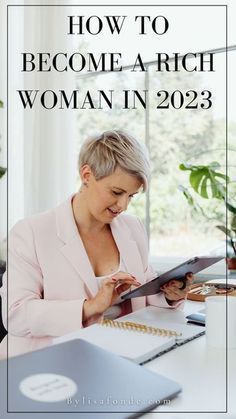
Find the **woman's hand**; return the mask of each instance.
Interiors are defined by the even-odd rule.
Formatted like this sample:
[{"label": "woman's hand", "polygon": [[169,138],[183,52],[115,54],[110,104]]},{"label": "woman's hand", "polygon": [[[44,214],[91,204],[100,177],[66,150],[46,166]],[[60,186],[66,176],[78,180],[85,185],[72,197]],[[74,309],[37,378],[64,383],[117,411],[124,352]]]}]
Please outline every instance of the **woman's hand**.
[{"label": "woman's hand", "polygon": [[190,289],[190,286],[192,282],[194,277],[192,273],[187,273],[183,281],[179,280],[171,280],[167,283],[161,287],[161,289],[164,293],[167,301],[170,305],[174,302],[185,299]]},{"label": "woman's hand", "polygon": [[90,300],[85,300],[83,308],[83,321],[96,314],[101,314],[105,312],[109,307],[115,303],[121,293],[128,290],[132,286],[139,286],[141,285],[133,276],[128,273],[124,272],[119,272],[111,277],[106,278],[102,283],[100,288],[98,292],[94,298]]}]

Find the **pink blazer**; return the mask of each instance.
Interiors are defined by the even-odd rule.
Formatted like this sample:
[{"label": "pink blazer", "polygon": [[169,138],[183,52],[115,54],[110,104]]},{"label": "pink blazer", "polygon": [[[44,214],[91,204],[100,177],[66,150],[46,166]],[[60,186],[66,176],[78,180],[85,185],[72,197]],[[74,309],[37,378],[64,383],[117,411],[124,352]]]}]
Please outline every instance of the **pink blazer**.
[{"label": "pink blazer", "polygon": [[[8,313],[7,309],[7,280],[5,275],[1,292],[3,308],[3,322],[8,331],[9,341],[9,354],[13,355],[44,346],[50,343],[53,337],[59,336],[73,331],[82,327],[82,312],[84,300],[95,296],[98,290],[97,282],[74,220],[70,198],[56,209],[19,221],[9,234],[8,292]],[[122,259],[128,272],[135,276],[139,282],[143,283],[153,278],[153,272],[148,263],[148,249],[146,233],[142,224],[136,217],[126,214],[122,214],[111,222],[111,229]],[[145,307],[146,303],[163,307],[168,306],[162,293],[156,296],[131,299],[132,311]],[[6,345],[6,337],[0,346],[0,356],[3,357]],[[95,317],[90,323],[97,321],[99,317]]]}]

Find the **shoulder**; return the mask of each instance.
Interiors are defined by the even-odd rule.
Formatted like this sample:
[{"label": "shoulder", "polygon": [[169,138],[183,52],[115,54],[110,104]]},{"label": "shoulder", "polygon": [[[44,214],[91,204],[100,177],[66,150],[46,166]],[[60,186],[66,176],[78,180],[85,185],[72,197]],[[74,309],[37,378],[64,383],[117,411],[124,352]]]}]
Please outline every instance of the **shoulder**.
[{"label": "shoulder", "polygon": [[43,213],[28,217],[24,219],[18,221],[11,230],[8,237],[9,245],[9,251],[12,256],[13,253],[19,255],[24,256],[25,259],[30,257],[32,260],[36,259],[36,245],[39,227],[45,231],[47,231],[47,236],[49,233],[49,227],[52,219],[50,215],[51,210],[46,213]]},{"label": "shoulder", "polygon": [[54,208],[48,210],[25,218],[17,222],[11,230],[9,236],[10,237],[14,237],[21,236],[29,238],[35,235],[42,235],[45,237],[51,234],[55,234],[58,228],[57,225],[57,221],[58,217],[62,218],[65,220],[69,214],[71,210],[71,198]]},{"label": "shoulder", "polygon": [[15,224],[11,230],[10,235],[20,234],[22,233],[30,235],[34,229],[40,226],[43,227],[43,226],[47,227],[47,226],[51,225],[52,220],[53,218],[54,210],[49,210],[49,211],[30,216],[20,220]]}]

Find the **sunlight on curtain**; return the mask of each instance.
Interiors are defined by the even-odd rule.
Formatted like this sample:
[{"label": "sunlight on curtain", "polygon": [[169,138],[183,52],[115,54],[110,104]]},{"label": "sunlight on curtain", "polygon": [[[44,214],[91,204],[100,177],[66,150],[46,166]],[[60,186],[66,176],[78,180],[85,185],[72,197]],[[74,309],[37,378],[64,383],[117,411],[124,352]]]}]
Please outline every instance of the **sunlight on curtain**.
[{"label": "sunlight on curtain", "polygon": [[36,57],[38,52],[54,53],[60,51],[70,51],[73,47],[70,40],[65,35],[63,30],[58,31],[58,27],[63,27],[64,16],[68,12],[63,8],[38,7],[10,8],[9,25],[15,29],[11,32],[9,50],[9,174],[9,228],[13,225],[18,219],[45,210],[58,204],[74,191],[76,174],[75,113],[67,110],[54,110],[44,109],[39,101],[32,109],[24,109],[16,89],[37,89],[41,92],[46,90],[73,89],[75,84],[73,76],[66,73],[52,72],[41,73],[36,71],[21,73],[22,63],[22,52],[32,52]]}]

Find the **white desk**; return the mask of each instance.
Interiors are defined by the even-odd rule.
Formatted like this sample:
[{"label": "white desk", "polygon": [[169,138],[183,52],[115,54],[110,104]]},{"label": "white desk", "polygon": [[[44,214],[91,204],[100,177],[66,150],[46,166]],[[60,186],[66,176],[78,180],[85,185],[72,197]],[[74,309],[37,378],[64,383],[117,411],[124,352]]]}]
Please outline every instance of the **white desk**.
[{"label": "white desk", "polygon": [[[236,350],[228,350],[227,355],[225,350],[209,348],[206,345],[206,337],[202,336],[145,364],[146,368],[164,375],[179,382],[183,387],[182,393],[168,404],[161,406],[155,411],[159,413],[158,418],[173,419],[193,418],[196,419],[207,419],[236,418]],[[186,315],[203,308],[205,304],[188,301],[187,300],[184,311]],[[176,314],[170,309],[167,314],[170,318]],[[150,413],[148,417],[156,417],[156,413]],[[225,412],[227,408],[228,414],[224,413],[218,414],[213,412]],[[168,412],[168,414],[162,414],[159,412]],[[211,412],[213,413],[201,413],[199,412]],[[227,398],[227,389],[228,391],[228,401]],[[191,414],[190,412],[196,412]]]},{"label": "white desk", "polygon": [[[156,418],[158,413],[158,419],[221,419],[225,418],[236,419],[236,350],[227,351],[219,349],[207,348],[205,336],[202,336],[168,352],[145,364],[142,368],[146,368],[161,374],[174,380],[181,384],[183,388],[182,393],[168,404],[163,405],[158,407],[154,413],[150,413],[145,416]],[[204,303],[188,301],[185,304],[184,311],[179,310],[165,309],[155,308],[154,310],[167,321],[171,323],[185,323],[185,316],[189,314],[204,308]],[[232,414],[225,414],[226,410]]]}]

